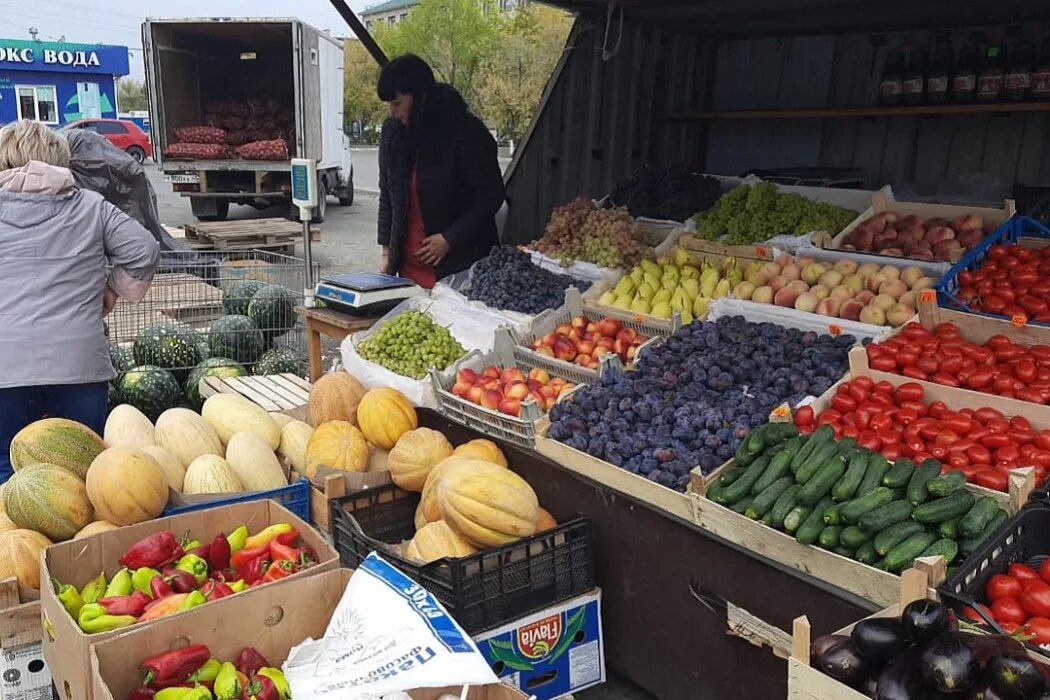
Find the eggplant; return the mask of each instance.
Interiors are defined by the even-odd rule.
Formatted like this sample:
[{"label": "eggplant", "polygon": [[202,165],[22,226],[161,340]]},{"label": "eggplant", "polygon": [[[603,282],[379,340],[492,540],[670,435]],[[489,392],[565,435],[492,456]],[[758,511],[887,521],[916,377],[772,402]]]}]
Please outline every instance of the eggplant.
[{"label": "eggplant", "polygon": [[914,653],[904,653],[895,657],[884,667],[877,680],[876,700],[925,700],[927,696],[925,684],[922,677],[919,655]]},{"label": "eggplant", "polygon": [[906,649],[909,645],[901,621],[893,618],[873,618],[860,621],[853,628],[851,636],[861,654],[866,658],[876,662],[882,662],[892,658]]},{"label": "eggplant", "polygon": [[981,665],[972,643],[973,639],[977,635],[955,632],[944,634],[929,643],[921,655],[921,671],[928,684],[934,689],[948,693],[958,693],[968,690],[976,684],[980,677]]},{"label": "eggplant", "polygon": [[827,634],[819,637],[811,642],[810,652],[811,658],[816,659],[824,654],[832,647],[838,644],[849,640],[850,636],[835,634]]},{"label": "eggplant", "polygon": [[985,677],[994,690],[1004,697],[1013,700],[1028,700],[1038,698],[1046,687],[1042,673],[1034,661],[1025,654],[999,654],[989,661],[985,670]]},{"label": "eggplant", "polygon": [[875,699],[877,694],[878,673],[867,675],[858,683],[853,687],[868,698]]},{"label": "eggplant", "polygon": [[970,644],[977,655],[979,663],[983,666],[987,664],[995,657],[1002,654],[1025,655],[1026,651],[1022,643],[1015,638],[1005,635],[971,634]]},{"label": "eggplant", "polygon": [[981,682],[972,688],[966,696],[966,700],[1006,700],[1006,698],[995,691],[995,689],[987,682]]},{"label": "eggplant", "polygon": [[858,650],[855,643],[852,639],[846,639],[845,641],[835,644],[813,660],[817,668],[827,675],[847,685],[854,685],[863,679],[868,670],[868,664]]},{"label": "eggplant", "polygon": [[932,600],[922,599],[913,602],[906,606],[901,616],[901,621],[905,634],[912,642],[921,644],[931,641],[943,633],[950,631],[950,620],[951,614],[948,608],[942,604]]}]

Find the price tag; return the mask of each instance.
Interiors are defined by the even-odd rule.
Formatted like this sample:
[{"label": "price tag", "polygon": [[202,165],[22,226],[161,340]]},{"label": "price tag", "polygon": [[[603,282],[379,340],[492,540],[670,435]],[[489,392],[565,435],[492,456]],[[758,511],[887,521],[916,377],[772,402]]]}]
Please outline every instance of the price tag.
[{"label": "price tag", "polygon": [[920,291],[920,301],[928,303],[934,303],[936,300],[936,294],[935,290],[929,289]]},{"label": "price tag", "polygon": [[841,327],[836,324],[830,324],[828,327],[828,331],[830,335],[835,336],[841,335],[842,331]]},{"label": "price tag", "polygon": [[1011,317],[1011,323],[1015,328],[1020,328],[1026,325],[1028,318],[1024,314],[1020,315],[1015,315]]},{"label": "price tag", "polygon": [[646,319],[644,316],[640,315],[636,315],[633,317],[633,321],[637,323],[641,323],[645,321]]},{"label": "price tag", "polygon": [[756,252],[758,256],[762,257],[766,255],[767,254],[767,250],[766,248],[762,246],[758,246],[757,248],[756,246]]},{"label": "price tag", "polygon": [[791,412],[787,404],[781,404],[771,411],[771,415],[773,418],[784,419],[788,418]]}]

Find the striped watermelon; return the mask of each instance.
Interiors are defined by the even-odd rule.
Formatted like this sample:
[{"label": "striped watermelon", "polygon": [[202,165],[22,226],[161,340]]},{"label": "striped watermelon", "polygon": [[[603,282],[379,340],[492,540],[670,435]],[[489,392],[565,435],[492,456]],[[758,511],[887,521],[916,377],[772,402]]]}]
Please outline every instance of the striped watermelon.
[{"label": "striped watermelon", "polygon": [[152,365],[169,371],[180,381],[184,380],[191,369],[203,359],[195,332],[187,328],[171,322],[163,321],[147,325],[139,332],[134,342],[133,348],[134,360],[137,365]]},{"label": "striped watermelon", "polygon": [[151,421],[155,421],[162,412],[179,404],[182,398],[182,390],[172,373],[154,366],[144,365],[132,368],[122,376],[119,386],[120,395],[124,402],[134,406],[147,416]]},{"label": "striped watermelon", "polygon": [[200,380],[205,377],[233,377],[244,376],[248,374],[247,370],[240,364],[228,358],[213,357],[205,360],[199,364],[190,373],[185,386],[185,394],[191,405],[199,410],[203,402],[200,394],[199,385]]},{"label": "striped watermelon", "polygon": [[4,508],[9,518],[20,527],[36,531],[55,541],[70,539],[91,522],[94,514],[84,481],[63,468],[52,464],[41,463],[28,466],[14,474],[8,482],[3,494]]},{"label": "striped watermelon", "polygon": [[253,373],[257,375],[272,375],[290,373],[302,377],[306,377],[306,361],[297,353],[289,348],[277,347],[265,352],[253,369]]},{"label": "striped watermelon", "polygon": [[10,444],[10,459],[14,469],[18,470],[34,464],[47,463],[68,470],[83,480],[91,463],[105,448],[102,438],[91,429],[75,421],[59,418],[46,418],[30,424],[16,434]]},{"label": "striped watermelon", "polygon": [[271,284],[263,287],[256,292],[249,303],[246,314],[266,338],[274,338],[282,336],[288,332],[295,326],[296,318],[295,307],[297,303],[301,303],[301,299],[290,290],[280,285]]},{"label": "striped watermelon", "polygon": [[251,320],[247,316],[239,315],[229,315],[221,317],[213,322],[209,331],[209,345],[212,357],[225,357],[244,364],[256,362],[262,354],[265,348],[265,340],[263,335]]},{"label": "striped watermelon", "polygon": [[228,285],[224,292],[223,303],[223,312],[227,315],[246,315],[250,301],[257,292],[267,284],[253,279],[235,280]]}]

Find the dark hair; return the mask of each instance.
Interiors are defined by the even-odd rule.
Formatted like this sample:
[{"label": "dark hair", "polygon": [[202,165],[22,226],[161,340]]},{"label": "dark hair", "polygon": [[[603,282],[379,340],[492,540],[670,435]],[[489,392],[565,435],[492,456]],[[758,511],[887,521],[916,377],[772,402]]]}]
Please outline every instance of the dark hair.
[{"label": "dark hair", "polygon": [[421,58],[413,54],[405,54],[391,60],[382,68],[377,85],[377,93],[379,98],[384,101],[394,100],[397,94],[410,94],[417,100],[436,84],[433,72],[429,65]]}]

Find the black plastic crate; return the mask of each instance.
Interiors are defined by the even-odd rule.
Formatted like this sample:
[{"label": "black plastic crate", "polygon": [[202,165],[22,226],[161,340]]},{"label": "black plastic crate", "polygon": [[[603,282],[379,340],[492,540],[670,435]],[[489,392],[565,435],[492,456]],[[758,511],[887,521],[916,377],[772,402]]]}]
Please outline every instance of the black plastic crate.
[{"label": "black plastic crate", "polygon": [[[942,600],[958,613],[966,606],[972,607],[995,633],[1006,634],[992,618],[990,611],[982,610],[978,605],[987,605],[984,593],[987,582],[993,575],[1005,573],[1010,563],[1024,563],[1038,570],[1043,561],[1050,557],[1050,503],[1031,503],[1025,508],[1004,522],[996,532],[988,538],[979,549],[968,557],[952,577],[939,588]],[[1050,656],[1050,649],[1027,644],[1029,648],[1043,655]]]},{"label": "black plastic crate", "polygon": [[1017,212],[1023,215],[1037,220],[1046,225],[1050,225],[1050,187],[1040,186],[1031,186],[1015,183],[1013,191],[1013,195]]},{"label": "black plastic crate", "polygon": [[421,495],[402,490],[393,484],[365,490],[331,501],[331,520],[334,545],[344,566],[355,568],[375,550],[437,597],[466,632],[473,634],[501,625],[591,590],[595,584],[591,522],[586,516],[578,516],[552,529],[500,547],[486,549],[467,557],[442,559],[428,564],[418,564],[401,557],[390,547],[410,539],[415,534],[414,517]]}]

